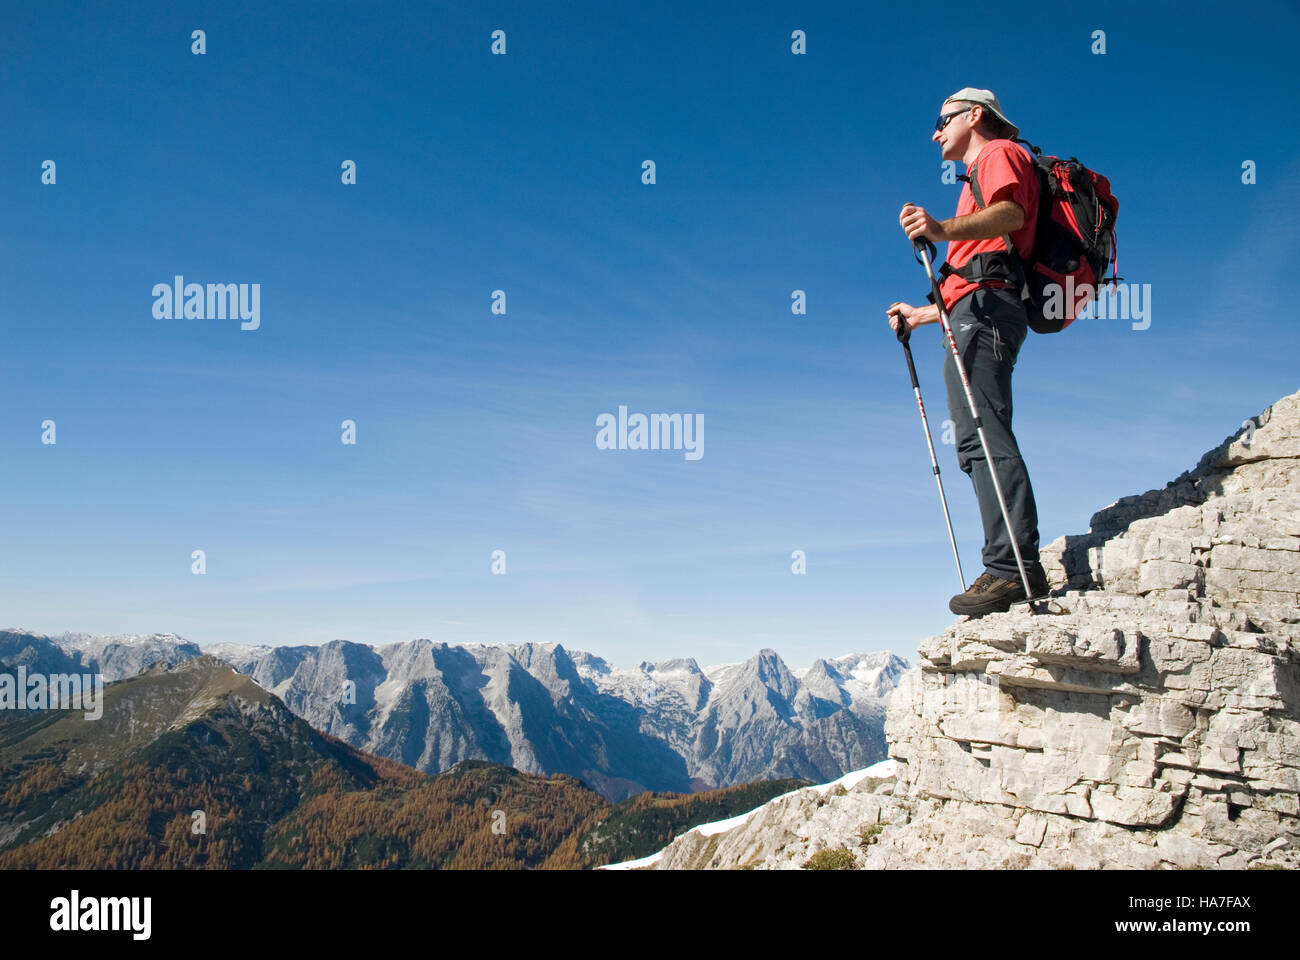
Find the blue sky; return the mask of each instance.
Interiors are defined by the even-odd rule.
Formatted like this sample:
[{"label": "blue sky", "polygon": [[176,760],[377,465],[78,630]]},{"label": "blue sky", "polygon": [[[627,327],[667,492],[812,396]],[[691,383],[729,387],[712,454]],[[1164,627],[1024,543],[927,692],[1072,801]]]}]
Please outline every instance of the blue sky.
[{"label": "blue sky", "polygon": [[[883,318],[891,300],[922,301],[925,281],[896,222],[905,200],[950,216],[957,199],[928,135],[943,98],[964,85],[992,88],[1029,140],[1108,174],[1119,201],[1120,273],[1151,288],[1151,327],[1088,319],[1055,336],[1030,335],[1015,371],[1016,430],[1037,492],[1042,542],[1087,529],[1090,514],[1121,496],[1164,485],[1252,415],[1298,387],[1293,299],[1283,285],[1297,241],[1296,5],[1092,4],[1085,23],[1025,2],[975,15],[962,3],[875,9],[848,3],[145,4],[102,6],[9,3],[0,51],[0,313],[5,345],[0,391],[0,622],[43,632],[173,632],[203,642],[558,641],[624,665],[676,656],[730,662],[771,646],[795,666],[850,651],[892,649],[905,656],[953,620],[945,604],[958,585],[902,355]],[[261,329],[242,332],[236,320],[154,319],[152,286],[179,274],[196,283],[261,283]],[[597,450],[595,419],[618,409],[704,415],[704,452]],[[978,574],[982,536],[971,486],[944,445],[939,451],[968,580]],[[937,326],[913,339],[921,383],[936,432],[945,416]],[[489,54],[491,30],[506,30],[507,55]],[[791,315],[792,290],[807,291],[808,315]],[[791,55],[792,30],[806,30],[808,54]],[[491,314],[492,290],[506,290],[507,315]],[[340,443],[342,420],[356,420],[357,444]],[[194,28],[206,30],[207,54],[189,52]],[[807,575],[791,574],[791,551],[806,551]],[[506,551],[507,575],[491,575],[490,554]],[[342,161],[356,161],[357,184],[340,184]],[[1106,54],[1090,53],[1092,30],[1106,30]],[[191,574],[192,550],[206,551],[207,574]],[[43,420],[56,421],[57,444],[40,443]],[[41,184],[43,161],[57,162],[57,184]],[[1242,161],[1256,161],[1257,184],[1241,183]],[[657,183],[641,183],[643,160],[655,160]]]}]

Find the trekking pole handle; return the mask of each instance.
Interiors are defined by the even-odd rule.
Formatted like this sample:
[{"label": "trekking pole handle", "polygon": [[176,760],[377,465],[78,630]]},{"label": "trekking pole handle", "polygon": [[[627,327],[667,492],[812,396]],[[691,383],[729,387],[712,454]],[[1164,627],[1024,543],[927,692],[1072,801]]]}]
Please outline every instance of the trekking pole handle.
[{"label": "trekking pole handle", "polygon": [[[928,249],[929,258],[932,264],[936,258],[937,252],[935,245],[926,237],[919,237],[913,241],[914,249],[914,255],[918,262],[922,262],[920,254],[922,250]],[[916,206],[915,202],[907,201],[904,206]]]},{"label": "trekking pole handle", "polygon": [[911,329],[906,319],[901,314],[898,316],[899,322],[899,326],[896,332],[898,341],[905,346],[907,346],[910,338]]}]

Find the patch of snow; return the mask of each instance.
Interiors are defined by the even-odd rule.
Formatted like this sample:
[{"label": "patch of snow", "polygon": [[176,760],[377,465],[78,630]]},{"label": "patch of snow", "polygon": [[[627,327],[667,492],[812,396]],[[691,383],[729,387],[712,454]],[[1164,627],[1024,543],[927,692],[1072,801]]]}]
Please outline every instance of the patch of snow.
[{"label": "patch of snow", "polygon": [[894,759],[886,759],[861,770],[850,772],[831,782],[804,789],[813,789],[823,796],[832,791],[839,786],[843,786],[846,790],[850,790],[858,783],[867,778],[886,778],[895,776],[897,772],[897,765]]},{"label": "patch of snow", "polygon": [[636,860],[602,866],[597,869],[606,870],[630,870],[642,868],[650,866],[657,862],[664,855],[662,850],[649,856]]},{"label": "patch of snow", "polygon": [[699,825],[691,829],[703,836],[710,836],[728,831],[745,823],[760,807],[746,813],[727,819]]}]

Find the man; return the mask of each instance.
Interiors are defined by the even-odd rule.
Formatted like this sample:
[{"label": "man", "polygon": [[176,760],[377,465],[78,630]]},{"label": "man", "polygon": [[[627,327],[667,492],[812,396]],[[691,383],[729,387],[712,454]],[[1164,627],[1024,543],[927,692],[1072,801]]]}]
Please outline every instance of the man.
[{"label": "man", "polygon": [[[1008,531],[949,343],[944,342],[944,376],[960,468],[971,476],[985,529],[984,571],[966,591],[949,600],[952,613],[973,616],[1008,610],[1012,603],[1047,594],[1049,585],[1039,560],[1036,506],[1029,477],[1012,430],[1011,373],[1029,327],[1020,295],[1021,265],[1006,253],[1009,242],[1025,258],[1033,248],[1039,185],[1031,158],[1013,140],[1020,130],[1008,121],[990,90],[964,88],[945,100],[932,139],[940,144],[943,160],[961,160],[979,188],[983,209],[979,208],[969,180],[962,190],[954,218],[938,221],[924,208],[908,203],[900,213],[899,223],[909,239],[925,238],[949,244],[941,292],[1005,497],[1012,530]],[[911,328],[940,321],[938,307],[895,302],[886,311],[895,332],[903,322]],[[1027,598],[1012,546],[1012,535],[1020,550],[1032,592]]]}]

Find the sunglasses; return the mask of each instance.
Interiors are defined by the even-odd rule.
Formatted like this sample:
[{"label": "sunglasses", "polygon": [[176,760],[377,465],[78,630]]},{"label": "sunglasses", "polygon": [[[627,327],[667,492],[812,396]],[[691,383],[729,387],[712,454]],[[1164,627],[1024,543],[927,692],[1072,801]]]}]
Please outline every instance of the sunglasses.
[{"label": "sunglasses", "polygon": [[954,112],[940,115],[935,122],[935,132],[939,132],[945,129],[945,128],[953,118],[962,114],[969,112],[972,107]]}]

